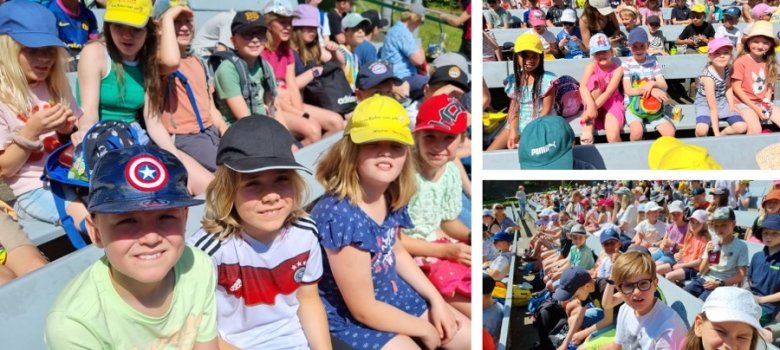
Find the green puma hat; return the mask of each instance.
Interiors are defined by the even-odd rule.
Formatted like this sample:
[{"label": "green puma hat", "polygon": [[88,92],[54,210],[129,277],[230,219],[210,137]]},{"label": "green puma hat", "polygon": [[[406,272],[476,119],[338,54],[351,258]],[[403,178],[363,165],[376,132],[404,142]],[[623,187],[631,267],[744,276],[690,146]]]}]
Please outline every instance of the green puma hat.
[{"label": "green puma hat", "polygon": [[521,169],[526,170],[568,170],[573,168],[573,152],[572,148],[575,136],[573,130],[566,120],[559,116],[544,116],[536,119],[528,124],[524,129],[520,138],[519,157]]}]

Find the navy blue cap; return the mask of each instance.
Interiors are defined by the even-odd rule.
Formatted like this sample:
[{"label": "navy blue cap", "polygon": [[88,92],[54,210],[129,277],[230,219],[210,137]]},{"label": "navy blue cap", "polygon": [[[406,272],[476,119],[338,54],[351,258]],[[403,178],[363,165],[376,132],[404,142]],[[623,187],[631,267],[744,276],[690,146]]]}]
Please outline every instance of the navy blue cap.
[{"label": "navy blue cap", "polygon": [[8,34],[16,41],[25,47],[36,48],[53,46],[64,47],[65,45],[59,38],[59,34],[56,25],[57,21],[53,13],[43,6],[31,1],[10,1],[0,6],[0,34]]},{"label": "navy blue cap", "polygon": [[99,159],[91,175],[88,203],[88,209],[90,213],[122,213],[140,211],[158,210],[191,206],[202,204],[202,200],[193,199],[187,188],[187,172],[183,164],[172,154],[156,147],[138,145],[109,151]]},{"label": "navy blue cap", "polygon": [[633,45],[633,44],[638,42],[641,43],[648,43],[649,41],[646,29],[642,27],[635,27],[635,28],[631,30],[628,37],[628,41],[629,45]]},{"label": "navy blue cap", "polygon": [[766,216],[764,219],[761,226],[764,229],[772,230],[776,231],[780,231],[780,213],[777,213]]},{"label": "navy blue cap", "polygon": [[592,279],[588,271],[581,267],[577,266],[567,268],[561,275],[559,286],[553,294],[553,299],[560,301],[570,301],[578,289],[592,280]]},{"label": "navy blue cap", "polygon": [[498,231],[500,232],[495,233],[491,239],[491,240],[496,241],[507,241],[512,242],[513,240],[513,236],[508,233],[502,231]]},{"label": "navy blue cap", "polygon": [[724,195],[728,196],[730,192],[727,188],[723,187],[719,187],[710,191],[710,194],[715,195]]},{"label": "navy blue cap", "polygon": [[637,251],[650,255],[652,255],[647,247],[639,245],[633,245],[628,248],[627,251]]},{"label": "navy blue cap", "polygon": [[389,79],[393,80],[395,84],[400,84],[402,81],[393,75],[393,71],[392,64],[384,60],[377,60],[377,61],[364,65],[360,67],[356,81],[356,88],[363,90],[370,89]]},{"label": "navy blue cap", "polygon": [[612,227],[608,227],[601,232],[600,236],[600,240],[601,244],[603,244],[611,240],[618,240],[619,242],[620,238],[618,232]]}]

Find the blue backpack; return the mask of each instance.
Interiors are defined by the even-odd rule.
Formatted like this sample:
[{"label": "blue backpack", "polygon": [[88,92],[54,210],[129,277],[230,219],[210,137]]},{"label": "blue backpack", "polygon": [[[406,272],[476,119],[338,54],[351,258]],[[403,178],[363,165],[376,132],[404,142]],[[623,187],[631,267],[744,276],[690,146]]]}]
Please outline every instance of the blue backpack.
[{"label": "blue backpack", "polygon": [[[79,249],[87,245],[72,218],[65,210],[65,187],[73,189],[83,200],[87,197],[89,189],[89,179],[92,170],[99,159],[108,151],[140,144],[140,138],[137,132],[130,124],[120,121],[100,121],[90,128],[85,135],[81,144],[74,148],[70,142],[63,145],[53,151],[46,159],[43,180],[48,181],[53,195],[60,221],[74,248]],[[72,152],[72,158],[67,156]]]}]

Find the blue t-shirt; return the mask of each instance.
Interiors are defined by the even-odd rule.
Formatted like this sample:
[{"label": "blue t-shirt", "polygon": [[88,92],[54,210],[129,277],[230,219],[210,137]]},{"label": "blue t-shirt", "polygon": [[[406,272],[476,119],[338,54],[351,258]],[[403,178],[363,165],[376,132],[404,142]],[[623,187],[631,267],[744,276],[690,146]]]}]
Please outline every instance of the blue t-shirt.
[{"label": "blue t-shirt", "polygon": [[392,64],[394,76],[401,79],[417,74],[417,69],[408,57],[420,49],[417,41],[414,36],[408,29],[403,22],[399,21],[390,29],[385,37],[385,41],[381,53],[381,58],[387,60]]},{"label": "blue t-shirt", "polygon": [[378,60],[378,55],[376,47],[372,43],[367,40],[365,40],[355,48],[355,54],[358,58],[358,62],[362,65],[370,64]]},{"label": "blue t-shirt", "polygon": [[79,8],[77,13],[72,13],[68,10],[64,8],[60,1],[53,1],[48,5],[48,9],[54,14],[59,34],[59,38],[63,41],[68,49],[75,52],[80,52],[83,47],[91,38],[98,38],[98,26],[95,16],[83,3],[79,2]]},{"label": "blue t-shirt", "polygon": [[[568,49],[568,52],[564,54],[564,58],[569,59],[574,58],[578,56],[582,57],[583,53],[579,45],[571,40],[569,40],[566,45]],[[574,27],[571,33],[566,33],[562,30],[558,33],[556,37],[559,43],[565,37],[569,37],[576,36],[581,42],[582,37],[581,33],[578,27]]]},{"label": "blue t-shirt", "polygon": [[[747,271],[747,276],[750,282],[750,290],[754,295],[765,296],[774,294],[780,291],[780,253],[775,253],[770,256],[768,248],[764,247],[761,251],[756,252],[752,258],[750,265]],[[770,315],[773,318],[777,313],[780,302],[760,304],[766,314]]]}]

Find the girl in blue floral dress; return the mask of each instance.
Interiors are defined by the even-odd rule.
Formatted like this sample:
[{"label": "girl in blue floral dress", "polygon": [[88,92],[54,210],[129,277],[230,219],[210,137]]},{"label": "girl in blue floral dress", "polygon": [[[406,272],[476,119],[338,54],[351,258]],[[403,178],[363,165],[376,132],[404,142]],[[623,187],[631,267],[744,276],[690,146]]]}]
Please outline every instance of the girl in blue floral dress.
[{"label": "girl in blue floral dress", "polygon": [[398,241],[399,229],[413,227],[406,206],[416,189],[413,161],[409,156],[413,140],[409,127],[409,119],[403,107],[391,98],[375,95],[357,106],[341,140],[337,142],[318,164],[316,176],[327,192],[316,204],[311,213],[316,222],[325,255],[323,276],[320,282],[320,293],[326,308],[331,334],[357,349],[421,349],[416,340],[425,348],[468,349],[470,345],[470,320],[448,305]]}]

